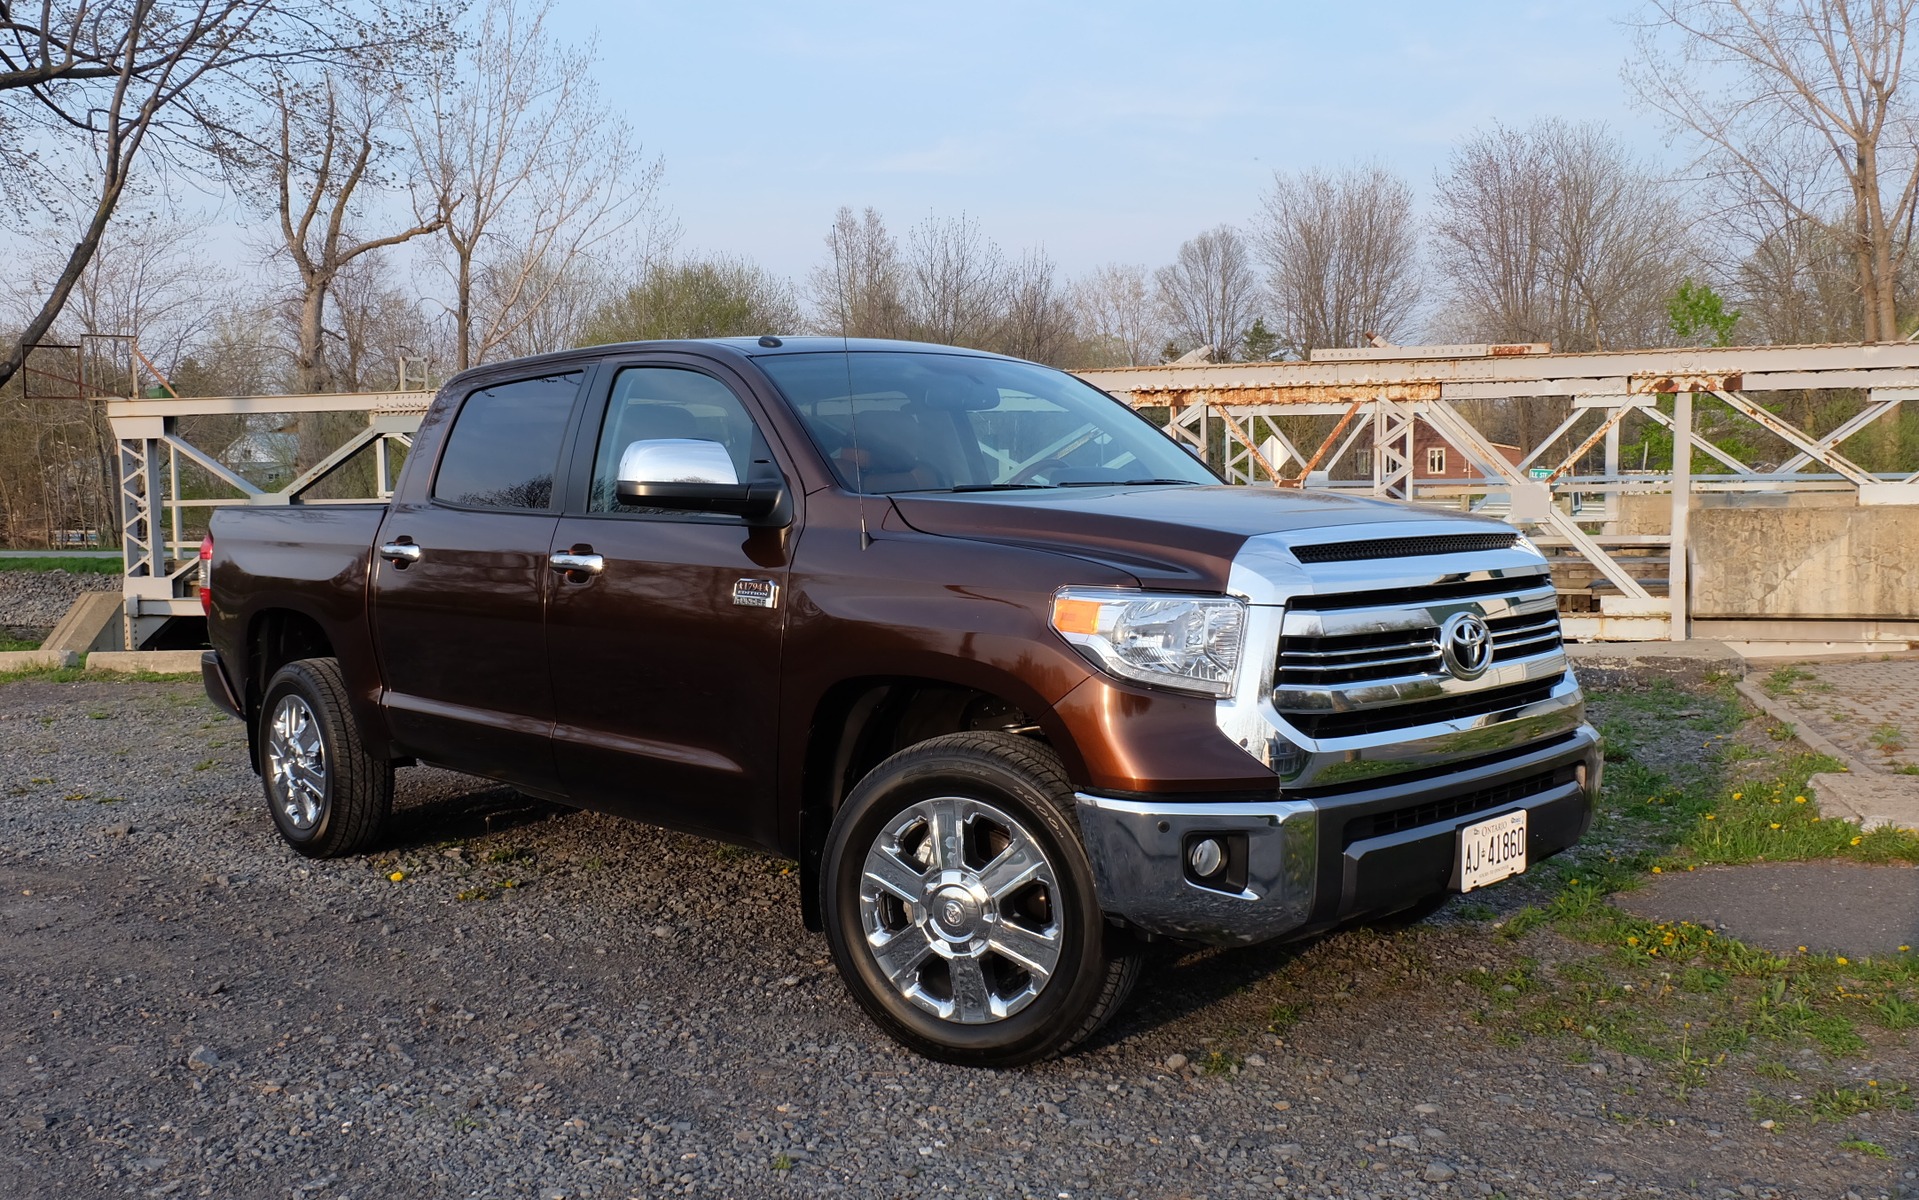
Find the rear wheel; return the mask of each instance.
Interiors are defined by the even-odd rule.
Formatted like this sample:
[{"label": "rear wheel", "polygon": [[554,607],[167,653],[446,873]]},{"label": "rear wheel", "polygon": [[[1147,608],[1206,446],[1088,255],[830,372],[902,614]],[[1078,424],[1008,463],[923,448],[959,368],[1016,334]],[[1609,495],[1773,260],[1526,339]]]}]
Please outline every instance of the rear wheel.
[{"label": "rear wheel", "polygon": [[1056,757],[1042,744],[1004,733],[965,733],[932,739],[890,757],[861,782],[838,814],[829,836],[821,882],[827,936],[840,971],[858,1001],[887,1034],[928,1057],[969,1065],[1016,1066],[1063,1052],[1092,1034],[1120,1006],[1137,976],[1140,954],[1125,933],[1108,927],[1099,909],[1072,809],[1072,792]]},{"label": "rear wheel", "polygon": [[336,659],[300,659],[281,668],[269,682],[259,714],[258,740],[263,787],[271,816],[281,837],[302,855],[321,859],[360,853],[374,843],[392,806],[393,780],[391,764],[367,754],[347,704],[347,689]]}]

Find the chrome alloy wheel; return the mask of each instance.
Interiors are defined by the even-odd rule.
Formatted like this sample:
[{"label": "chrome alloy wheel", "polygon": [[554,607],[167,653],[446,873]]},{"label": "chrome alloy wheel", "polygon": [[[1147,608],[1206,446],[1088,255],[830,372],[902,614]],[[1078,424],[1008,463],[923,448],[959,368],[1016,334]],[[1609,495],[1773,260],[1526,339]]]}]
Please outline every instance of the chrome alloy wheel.
[{"label": "chrome alloy wheel", "polygon": [[313,829],[321,820],[326,804],[327,771],[326,752],[317,717],[304,699],[297,695],[285,695],[273,711],[266,748],[266,762],[274,800],[290,827],[303,832]]},{"label": "chrome alloy wheel", "polygon": [[882,974],[914,1005],[944,1020],[975,1025],[1007,1019],[1035,1000],[1059,966],[1063,935],[1058,913],[1059,886],[1055,869],[1034,835],[1018,820],[988,803],[961,797],[939,797],[915,803],[898,814],[875,839],[866,856],[860,888],[860,908],[867,946]]}]

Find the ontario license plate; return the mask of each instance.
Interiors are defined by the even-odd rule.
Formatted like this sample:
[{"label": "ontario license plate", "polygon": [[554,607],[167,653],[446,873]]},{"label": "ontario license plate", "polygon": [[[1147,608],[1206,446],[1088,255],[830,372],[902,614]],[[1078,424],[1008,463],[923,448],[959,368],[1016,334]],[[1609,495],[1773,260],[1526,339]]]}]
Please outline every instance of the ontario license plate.
[{"label": "ontario license plate", "polygon": [[1523,809],[1463,827],[1459,832],[1459,876],[1461,893],[1525,872],[1527,868],[1527,811]]}]

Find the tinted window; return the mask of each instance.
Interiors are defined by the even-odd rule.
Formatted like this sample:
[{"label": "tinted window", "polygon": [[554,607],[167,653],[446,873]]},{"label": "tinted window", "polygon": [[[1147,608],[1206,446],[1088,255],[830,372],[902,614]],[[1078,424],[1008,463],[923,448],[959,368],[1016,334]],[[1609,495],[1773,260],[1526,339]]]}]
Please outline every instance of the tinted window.
[{"label": "tinted window", "polygon": [[582,375],[578,372],[498,384],[471,394],[460,409],[439,467],[433,497],[463,505],[519,509],[547,509],[551,503],[554,477],[566,426]]},{"label": "tinted window", "polygon": [[732,459],[737,480],[753,479],[755,459],[770,465],[770,454],[755,423],[735,394],[717,379],[695,371],[661,367],[635,367],[622,370],[614,380],[596,457],[589,509],[596,512],[659,512],[622,504],[617,497],[617,472],[624,450],[635,441],[665,439],[697,439],[717,442],[725,447]]},{"label": "tinted window", "polygon": [[786,396],[845,487],[871,494],[955,489],[1099,486],[1141,481],[1218,483],[1217,477],[1152,424],[1069,374],[1023,362],[937,353],[857,352],[769,355],[757,361]]}]

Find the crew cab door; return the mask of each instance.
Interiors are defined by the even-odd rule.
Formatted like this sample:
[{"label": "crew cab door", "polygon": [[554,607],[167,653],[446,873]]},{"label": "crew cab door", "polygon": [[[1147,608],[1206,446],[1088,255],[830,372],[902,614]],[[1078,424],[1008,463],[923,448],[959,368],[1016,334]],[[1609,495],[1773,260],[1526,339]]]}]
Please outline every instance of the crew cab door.
[{"label": "crew cab door", "polygon": [[777,702],[790,553],[796,528],[755,528],[735,516],[636,507],[620,503],[615,486],[622,455],[633,442],[672,438],[720,442],[745,480],[755,459],[778,466],[750,390],[724,369],[692,356],[657,356],[602,365],[573,460],[587,485],[559,522],[553,550],[578,556],[593,568],[553,576],[547,626],[556,714],[554,741],[562,783],[572,802],[665,825],[775,845]]},{"label": "crew cab door", "polygon": [[584,375],[577,371],[481,384],[461,400],[426,488],[407,487],[390,509],[376,542],[372,610],[390,725],[398,747],[418,758],[551,793],[559,790],[551,744],[554,709],[545,638],[545,601],[552,574],[548,561],[557,520],[556,481]]}]

